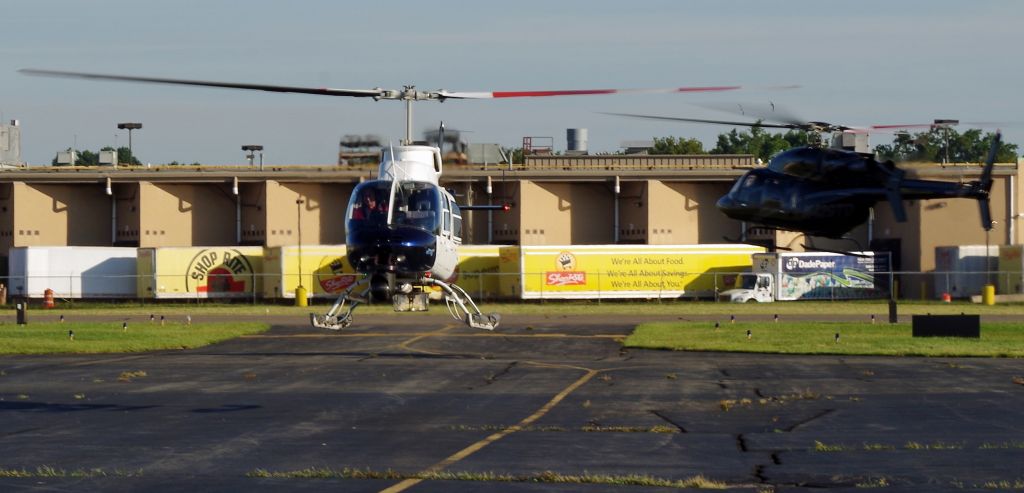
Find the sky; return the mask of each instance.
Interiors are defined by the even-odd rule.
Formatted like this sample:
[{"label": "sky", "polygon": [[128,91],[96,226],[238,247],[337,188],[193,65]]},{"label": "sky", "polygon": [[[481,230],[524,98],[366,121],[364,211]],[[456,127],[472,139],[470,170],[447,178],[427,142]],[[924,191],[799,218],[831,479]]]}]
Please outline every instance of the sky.
[{"label": "sky", "polygon": [[[524,136],[552,137],[556,150],[565,149],[567,128],[587,128],[590,152],[617,152],[623,142],[669,136],[699,138],[708,150],[725,127],[640,120],[604,115],[609,112],[724,119],[738,118],[706,106],[774,106],[805,119],[851,125],[925,123],[941,117],[1001,126],[1006,140],[1024,146],[1021,41],[1024,1],[866,0],[847,2],[742,0],[630,1],[583,0],[494,2],[467,1],[391,2],[177,0],[171,3],[129,0],[25,0],[6,3],[0,21],[0,119],[21,121],[22,158],[31,165],[48,165],[59,150],[127,146],[128,135],[115,127],[120,122],[144,123],[132,136],[135,156],[149,163],[239,164],[245,162],[242,144],[263,144],[265,164],[333,164],[343,134],[376,134],[397,144],[404,134],[404,105],[399,102],[219,89],[29,77],[16,71],[31,68],[192,79],[354,89],[401,88],[494,91],[741,85],[747,90],[710,94],[652,94],[426,102],[414,105],[414,131],[418,134],[444,121],[447,127],[463,130],[468,141],[519,147]],[[800,89],[781,91],[765,89],[776,85],[800,85]],[[890,142],[892,136],[874,135],[872,145]]]}]

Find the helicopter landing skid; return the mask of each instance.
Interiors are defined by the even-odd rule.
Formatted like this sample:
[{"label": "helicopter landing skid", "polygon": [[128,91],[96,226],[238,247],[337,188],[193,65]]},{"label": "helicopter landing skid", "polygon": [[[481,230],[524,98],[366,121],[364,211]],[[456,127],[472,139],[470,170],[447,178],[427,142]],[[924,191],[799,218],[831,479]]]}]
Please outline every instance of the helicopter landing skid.
[{"label": "helicopter landing skid", "polygon": [[448,283],[431,278],[424,278],[419,281],[424,284],[431,284],[439,287],[444,291],[446,303],[450,313],[454,319],[464,322],[468,327],[485,330],[493,330],[500,324],[500,315],[495,313],[489,314],[483,314],[466,291],[457,285]]},{"label": "helicopter landing skid", "polygon": [[[314,327],[331,330],[340,330],[349,327],[352,322],[352,312],[361,304],[366,302],[369,291],[369,278],[365,278],[353,284],[342,293],[325,315],[310,314],[310,322]],[[361,287],[363,288],[358,295],[352,297],[352,292]],[[346,303],[348,303],[347,311],[346,309],[343,314],[337,315],[341,310],[345,308]]]}]

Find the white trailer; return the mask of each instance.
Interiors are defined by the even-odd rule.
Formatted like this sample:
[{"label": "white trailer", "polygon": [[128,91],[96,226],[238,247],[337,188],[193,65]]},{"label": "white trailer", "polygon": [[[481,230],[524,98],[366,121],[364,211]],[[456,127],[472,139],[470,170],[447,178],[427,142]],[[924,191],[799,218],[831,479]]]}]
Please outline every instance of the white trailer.
[{"label": "white trailer", "polygon": [[980,295],[984,285],[995,282],[995,272],[999,265],[999,245],[962,245],[960,246],[941,246],[935,248],[935,268],[934,297],[941,299],[944,294],[948,294],[953,298],[967,298],[973,295]]},{"label": "white trailer", "polygon": [[9,258],[9,295],[42,298],[46,289],[52,289],[56,298],[133,298],[136,294],[136,249],[125,247],[45,247],[32,246],[11,248]]}]

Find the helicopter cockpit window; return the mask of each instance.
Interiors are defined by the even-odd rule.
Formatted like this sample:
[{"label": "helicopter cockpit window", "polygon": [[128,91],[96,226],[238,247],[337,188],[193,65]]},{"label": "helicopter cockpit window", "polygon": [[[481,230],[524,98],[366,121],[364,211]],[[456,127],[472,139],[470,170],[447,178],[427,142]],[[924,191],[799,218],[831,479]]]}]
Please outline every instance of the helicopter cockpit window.
[{"label": "helicopter cockpit window", "polygon": [[738,201],[750,203],[756,203],[760,201],[761,197],[763,180],[757,175],[749,171],[745,176],[741,177],[734,185],[730,193]]},{"label": "helicopter cockpit window", "polygon": [[451,232],[451,213],[449,203],[446,199],[442,199],[443,207],[443,215],[442,232]]},{"label": "helicopter cockpit window", "polygon": [[461,212],[457,204],[453,203],[451,204],[452,210],[452,235],[456,237],[461,237],[462,221]]},{"label": "helicopter cockpit window", "polygon": [[[353,192],[347,215],[349,228],[379,227],[388,225],[390,209],[390,220],[392,225],[403,225],[412,226],[436,233],[439,225],[438,213],[441,209],[441,195],[435,185],[423,182],[401,182],[393,187],[391,181],[383,180],[374,180],[359,184]],[[392,200],[392,190],[395,194]]]},{"label": "helicopter cockpit window", "polygon": [[822,154],[821,150],[804,148],[795,148],[781,153],[775,156],[769,163],[768,169],[775,172],[793,176],[810,178],[815,177],[820,173]]}]

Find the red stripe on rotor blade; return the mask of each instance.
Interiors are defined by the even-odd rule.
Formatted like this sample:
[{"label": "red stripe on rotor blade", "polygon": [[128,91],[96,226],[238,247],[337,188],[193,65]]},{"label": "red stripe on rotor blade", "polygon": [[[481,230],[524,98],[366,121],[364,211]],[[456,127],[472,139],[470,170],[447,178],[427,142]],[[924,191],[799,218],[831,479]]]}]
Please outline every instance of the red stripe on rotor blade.
[{"label": "red stripe on rotor blade", "polygon": [[708,86],[704,87],[682,87],[671,89],[611,89],[589,90],[566,90],[544,91],[515,91],[491,92],[493,98],[530,97],[534,97],[584,95],[595,95],[625,93],[666,92],[708,92],[727,91],[740,89],[740,86]]}]

